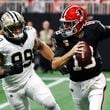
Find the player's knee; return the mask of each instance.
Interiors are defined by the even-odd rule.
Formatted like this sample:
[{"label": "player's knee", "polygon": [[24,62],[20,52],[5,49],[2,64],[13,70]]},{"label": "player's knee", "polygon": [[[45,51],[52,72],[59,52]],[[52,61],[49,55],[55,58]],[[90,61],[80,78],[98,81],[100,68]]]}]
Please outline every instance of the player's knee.
[{"label": "player's knee", "polygon": [[[56,102],[53,100],[48,100],[45,104],[44,102],[44,106],[48,108],[53,108],[56,106]],[[53,109],[49,109],[51,110]]]},{"label": "player's knee", "polygon": [[49,110],[60,110],[58,105],[54,99],[53,97],[47,97],[44,101],[44,106]]},{"label": "player's knee", "polygon": [[56,103],[51,103],[51,104],[46,106],[47,109],[50,110],[60,110],[59,105]]},{"label": "player's knee", "polygon": [[56,104],[54,103],[52,103],[45,106],[48,110],[55,110],[56,106]]},{"label": "player's knee", "polygon": [[12,109],[17,110],[24,110],[24,106],[21,104],[15,104],[11,106]]}]

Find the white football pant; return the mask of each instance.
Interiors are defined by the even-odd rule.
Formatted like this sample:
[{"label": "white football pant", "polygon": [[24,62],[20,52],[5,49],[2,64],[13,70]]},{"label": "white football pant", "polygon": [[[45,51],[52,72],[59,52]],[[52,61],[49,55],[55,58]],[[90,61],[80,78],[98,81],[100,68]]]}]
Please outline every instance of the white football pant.
[{"label": "white football pant", "polygon": [[106,86],[106,81],[104,76],[101,72],[101,74],[91,79],[84,81],[79,82],[75,82],[70,80],[70,84],[69,85],[71,91],[73,102],[74,100],[74,104],[76,108],[76,110],[102,110],[102,106],[104,98],[104,93]]},{"label": "white football pant", "polygon": [[32,75],[26,84],[21,88],[18,89],[20,90],[13,90],[12,92],[12,88],[10,92],[9,89],[6,89],[5,92],[8,100],[11,106],[12,110],[30,110],[30,108],[28,98],[29,98],[35,101],[36,102],[37,102],[46,108],[48,109],[46,110],[60,110],[60,109],[54,98],[49,89],[43,82],[36,74],[32,74]]}]

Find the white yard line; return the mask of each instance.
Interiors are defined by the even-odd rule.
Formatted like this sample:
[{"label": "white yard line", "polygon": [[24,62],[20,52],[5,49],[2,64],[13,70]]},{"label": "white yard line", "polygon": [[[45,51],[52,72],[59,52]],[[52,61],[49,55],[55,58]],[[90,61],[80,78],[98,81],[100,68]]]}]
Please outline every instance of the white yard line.
[{"label": "white yard line", "polygon": [[58,80],[63,79],[68,80],[70,78],[66,77],[43,77],[40,79],[45,80]]},{"label": "white yard line", "polygon": [[65,78],[60,78],[60,79],[53,82],[47,85],[49,88],[50,88],[63,82],[67,79]]},{"label": "white yard line", "polygon": [[10,104],[7,102],[5,103],[4,103],[0,105],[0,110],[1,110]]},{"label": "white yard line", "polygon": [[109,83],[110,79],[110,78],[106,78],[106,79]]}]

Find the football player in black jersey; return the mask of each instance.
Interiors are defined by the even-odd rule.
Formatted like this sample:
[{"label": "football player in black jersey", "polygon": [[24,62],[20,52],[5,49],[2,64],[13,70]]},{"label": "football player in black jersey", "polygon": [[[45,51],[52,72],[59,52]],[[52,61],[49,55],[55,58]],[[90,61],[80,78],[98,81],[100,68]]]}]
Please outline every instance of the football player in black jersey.
[{"label": "football player in black jersey", "polygon": [[[65,73],[69,73],[70,78],[70,82],[69,87],[71,91],[72,97],[77,110],[102,110],[102,105],[104,97],[104,93],[106,86],[106,81],[104,76],[101,70],[102,65],[102,61],[99,53],[97,49],[98,42],[110,37],[110,28],[106,26],[105,26],[99,21],[88,21],[87,23],[87,15],[85,9],[79,6],[75,6],[73,5],[68,7],[62,12],[60,20],[61,24],[59,31],[57,31],[53,37],[53,41],[55,45],[55,55],[52,61],[52,68],[55,69],[59,69]],[[81,53],[84,46],[85,45],[81,42],[84,41],[90,45],[91,51],[92,52],[90,64],[89,64],[85,66],[81,66],[78,61],[75,54],[77,53]]]}]

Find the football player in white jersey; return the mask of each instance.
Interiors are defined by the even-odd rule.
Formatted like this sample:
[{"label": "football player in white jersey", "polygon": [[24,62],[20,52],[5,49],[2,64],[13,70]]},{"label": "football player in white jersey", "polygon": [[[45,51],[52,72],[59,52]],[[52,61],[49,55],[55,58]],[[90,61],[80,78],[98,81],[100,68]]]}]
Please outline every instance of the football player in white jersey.
[{"label": "football player in white jersey", "polygon": [[0,53],[1,58],[0,63],[0,76],[3,77],[3,87],[8,100],[10,105],[13,110],[30,110],[28,99],[29,98],[39,103],[49,110],[60,110],[59,106],[56,102],[48,87],[47,87],[35,72],[32,65],[33,54],[32,50],[34,49],[32,48],[38,49],[41,54],[46,58],[51,61],[54,55],[54,54],[48,46],[43,42],[39,40],[36,36],[36,32],[34,28],[33,27],[25,26],[25,21],[23,16],[17,12],[15,11],[8,11],[3,14],[1,18],[1,23],[2,33],[0,36]]}]

